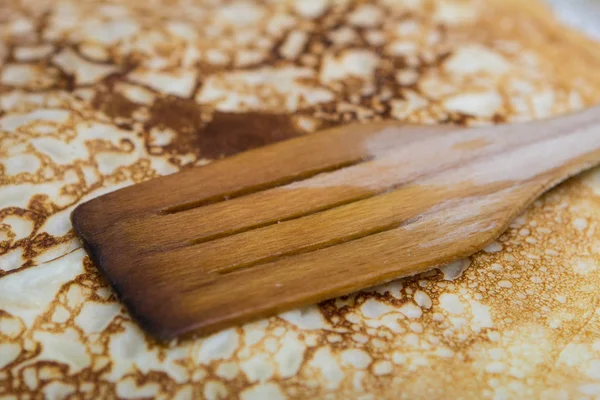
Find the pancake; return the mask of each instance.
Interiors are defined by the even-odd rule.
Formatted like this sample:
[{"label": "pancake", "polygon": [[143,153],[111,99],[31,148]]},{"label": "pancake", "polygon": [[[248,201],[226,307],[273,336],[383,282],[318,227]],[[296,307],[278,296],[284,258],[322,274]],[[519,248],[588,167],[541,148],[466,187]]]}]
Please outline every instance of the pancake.
[{"label": "pancake", "polygon": [[497,241],[475,255],[442,268],[197,339],[165,344],[154,341],[136,326],[81,247],[70,225],[69,214],[78,203],[110,191],[266,144],[348,122],[392,118],[414,123],[476,125],[525,121],[567,113],[600,102],[600,45],[559,23],[544,4],[514,0],[244,1],[131,0],[126,2],[21,0],[0,3],[0,397],[5,398],[114,398],[301,399],[592,398],[600,395],[600,173],[599,169],[574,178],[535,202]]}]

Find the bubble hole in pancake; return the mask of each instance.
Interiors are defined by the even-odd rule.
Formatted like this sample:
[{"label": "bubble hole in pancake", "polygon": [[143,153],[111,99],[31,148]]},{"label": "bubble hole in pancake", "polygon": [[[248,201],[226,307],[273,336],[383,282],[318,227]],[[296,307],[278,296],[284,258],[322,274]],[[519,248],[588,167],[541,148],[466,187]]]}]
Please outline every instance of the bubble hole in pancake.
[{"label": "bubble hole in pancake", "polygon": [[600,170],[574,178],[537,201],[493,244],[470,258],[437,270],[201,338],[167,345],[156,343],[136,327],[90,261],[71,230],[68,215],[77,203],[119,188],[265,144],[352,121],[393,118],[416,123],[477,125],[538,119],[575,110],[600,102],[600,46],[557,23],[546,8],[536,1],[499,0],[257,1],[72,1],[24,0],[0,3],[0,396],[63,398],[351,399],[388,398],[590,398],[600,395],[600,235]]}]

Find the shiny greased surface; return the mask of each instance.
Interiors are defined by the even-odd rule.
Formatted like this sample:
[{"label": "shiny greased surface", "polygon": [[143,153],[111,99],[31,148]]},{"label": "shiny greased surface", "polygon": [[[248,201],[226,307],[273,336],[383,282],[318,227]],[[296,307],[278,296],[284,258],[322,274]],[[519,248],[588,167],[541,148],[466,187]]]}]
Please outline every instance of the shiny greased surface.
[{"label": "shiny greased surface", "polygon": [[358,398],[371,393],[376,398],[525,397],[592,396],[600,383],[598,341],[597,287],[600,283],[598,227],[600,220],[600,180],[595,173],[572,181],[540,200],[494,244],[468,261],[445,269],[443,273],[401,281],[198,340],[164,348],[145,338],[121,309],[71,233],[67,217],[73,204],[110,190],[272,141],[352,120],[389,117],[420,123],[458,122],[471,124],[543,118],[600,101],[599,50],[574,44],[553,24],[533,16],[539,7],[531,1],[385,1],[363,4],[340,2],[334,7],[317,0],[264,6],[242,1],[218,6],[136,1],[123,4],[27,1],[0,4],[0,164],[0,367],[0,393],[80,394],[92,398],[124,396],[280,398]]}]

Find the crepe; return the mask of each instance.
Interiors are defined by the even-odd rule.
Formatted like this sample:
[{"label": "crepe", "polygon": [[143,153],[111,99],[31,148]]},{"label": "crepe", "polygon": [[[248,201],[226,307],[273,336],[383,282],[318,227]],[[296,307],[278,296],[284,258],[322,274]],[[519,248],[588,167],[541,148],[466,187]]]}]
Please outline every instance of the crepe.
[{"label": "crepe", "polygon": [[138,328],[85,253],[70,226],[69,215],[76,204],[112,190],[278,140],[353,121],[393,118],[416,123],[473,125],[526,121],[573,111],[600,102],[600,45],[558,23],[544,4],[514,0],[244,1],[131,0],[126,2],[20,0],[0,4],[0,398],[44,398],[369,399],[432,399],[591,398],[600,396],[600,169],[574,178],[537,201],[498,240],[473,257],[433,271],[197,339],[167,344],[157,343]]}]

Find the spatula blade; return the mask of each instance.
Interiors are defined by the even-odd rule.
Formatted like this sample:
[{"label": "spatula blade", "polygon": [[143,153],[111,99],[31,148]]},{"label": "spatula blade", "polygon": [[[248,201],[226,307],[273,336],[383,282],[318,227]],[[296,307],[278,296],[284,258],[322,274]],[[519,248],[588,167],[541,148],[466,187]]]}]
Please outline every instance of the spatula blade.
[{"label": "spatula blade", "polygon": [[472,254],[497,237],[513,217],[551,185],[597,162],[600,155],[599,117],[594,110],[545,122],[474,129],[450,127],[416,127],[387,122],[342,127],[258,149],[204,166],[116,191],[80,205],[72,214],[73,225],[92,257],[136,319],[149,331],[162,339],[205,333],[329,298],[420,271]]}]

